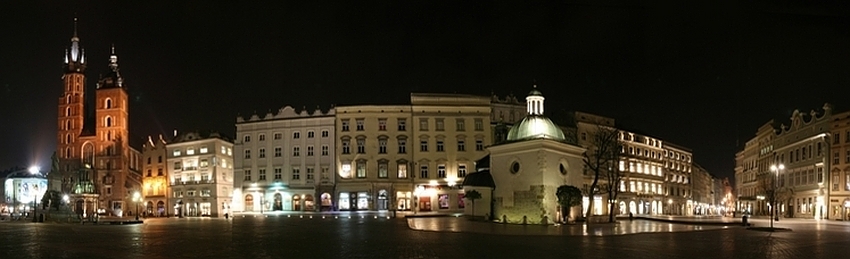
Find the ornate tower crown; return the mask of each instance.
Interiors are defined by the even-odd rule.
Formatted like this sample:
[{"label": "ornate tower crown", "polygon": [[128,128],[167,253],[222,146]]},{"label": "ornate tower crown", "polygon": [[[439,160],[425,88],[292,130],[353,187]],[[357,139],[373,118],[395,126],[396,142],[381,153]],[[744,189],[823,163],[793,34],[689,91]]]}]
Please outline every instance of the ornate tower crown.
[{"label": "ornate tower crown", "polygon": [[74,30],[73,35],[71,38],[71,44],[70,48],[65,50],[65,55],[64,60],[66,72],[74,72],[83,73],[86,67],[85,54],[84,49],[80,45],[80,40],[77,34],[77,18],[74,18]]}]

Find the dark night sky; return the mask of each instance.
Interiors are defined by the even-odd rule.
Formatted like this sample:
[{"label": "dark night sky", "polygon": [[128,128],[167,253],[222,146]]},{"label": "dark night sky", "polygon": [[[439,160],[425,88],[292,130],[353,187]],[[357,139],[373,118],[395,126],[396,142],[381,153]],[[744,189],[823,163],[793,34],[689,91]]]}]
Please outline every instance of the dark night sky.
[{"label": "dark night sky", "polygon": [[270,4],[241,1],[211,5],[210,1],[189,0],[158,3],[149,1],[5,1],[0,4],[0,95],[2,135],[0,150],[0,169],[36,163],[46,168],[55,145],[57,102],[61,93],[62,57],[73,31],[73,16],[79,16],[79,34],[88,58],[87,84],[92,88],[99,74],[106,72],[110,44],[115,44],[123,77],[131,98],[131,137],[138,143],[147,136],[189,130],[214,130],[233,136],[235,116],[280,109],[284,105],[328,108],[332,104],[395,104],[408,102],[409,92],[453,92],[485,95],[514,93],[524,98],[534,79],[547,98],[547,112],[578,110],[612,117],[632,129],[693,149],[695,160],[717,176],[733,176],[734,153],[762,124],[773,118],[786,122],[795,108],[807,112],[830,101],[840,110],[850,110],[850,5],[843,1],[614,1],[518,1],[514,3],[482,3],[478,1],[401,1],[381,4],[347,1],[341,4],[318,1],[292,1]]}]

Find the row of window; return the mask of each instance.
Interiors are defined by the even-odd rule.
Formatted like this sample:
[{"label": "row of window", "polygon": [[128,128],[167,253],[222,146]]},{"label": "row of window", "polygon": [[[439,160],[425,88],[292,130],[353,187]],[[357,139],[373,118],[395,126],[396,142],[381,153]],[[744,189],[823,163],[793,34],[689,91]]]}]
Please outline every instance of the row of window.
[{"label": "row of window", "polygon": [[[189,190],[185,192],[186,194],[185,198],[186,197],[196,197],[196,195],[199,197],[210,197],[211,195],[211,190],[207,189],[204,189],[199,191],[193,190]],[[180,190],[177,190],[173,191],[173,197],[176,198],[180,198],[184,197],[184,191]]]},{"label": "row of window", "polygon": [[[840,175],[837,173],[833,173],[832,187],[832,191],[839,191],[841,185],[840,180]],[[844,187],[843,191],[850,191],[850,172],[844,172]]]},{"label": "row of window", "polygon": [[[293,139],[301,139],[301,131],[295,131],[291,134]],[[281,140],[283,135],[282,133],[277,132],[273,134],[273,140]],[[243,135],[243,143],[251,142],[252,139],[250,134]],[[266,137],[265,133],[260,133],[257,135],[258,141],[265,141]],[[329,130],[321,130],[321,137],[324,138],[329,137]],[[307,138],[315,138],[315,132],[311,130],[307,132]]]},{"label": "row of window", "polygon": [[[343,162],[341,168],[340,177],[345,179],[356,178],[368,178],[367,164],[367,160],[358,160],[353,163],[354,168],[352,171],[352,163],[350,162]],[[396,162],[396,169],[395,174],[397,179],[405,179],[409,177],[408,170],[408,165],[406,161],[401,160]],[[389,160],[377,160],[377,178],[389,178]],[[431,179],[434,175],[430,174],[429,165],[425,164],[419,166],[419,179]],[[436,168],[436,178],[447,178],[448,176],[447,168],[446,164],[438,164]],[[467,174],[467,164],[458,164],[455,170],[455,176],[458,178],[464,178]],[[353,170],[354,174],[352,175]]]},{"label": "row of window", "polygon": [[211,164],[208,159],[204,158],[199,160],[192,159],[188,159],[184,161],[180,161],[174,162],[174,169],[178,171],[181,170],[198,170],[198,168],[207,168],[210,166],[220,166],[228,169],[229,165],[226,159],[219,159],[213,156],[212,160],[213,160]]},{"label": "row of window", "polygon": [[[273,150],[273,157],[283,157],[283,152],[281,147],[275,147]],[[301,154],[301,150],[300,146],[294,146],[291,153],[293,157],[299,157]],[[329,156],[329,147],[326,145],[321,145],[321,156]],[[314,156],[314,146],[310,145],[306,147],[306,156]],[[258,158],[266,158],[266,148],[259,148],[257,154]],[[251,149],[245,149],[243,152],[243,156],[246,160],[252,158],[252,154]]]},{"label": "row of window", "polygon": [[[366,138],[358,138],[356,141],[356,154],[366,154]],[[342,140],[341,147],[341,154],[351,154],[351,140],[346,138]],[[387,154],[387,147],[388,143],[387,139],[378,139],[378,154]],[[406,139],[398,139],[398,154],[406,154]],[[459,138],[456,142],[456,151],[466,151],[466,147],[465,140]],[[444,140],[436,140],[435,143],[436,152],[445,152],[445,144]],[[420,140],[420,151],[425,152],[429,151],[429,140]],[[483,140],[475,140],[475,151],[484,151],[484,145]]]},{"label": "row of window", "polygon": [[779,180],[779,187],[792,186],[797,186],[813,184],[818,183],[823,183],[823,167],[815,167],[817,168],[812,168],[792,171],[783,173],[778,176]]},{"label": "row of window", "polygon": [[[300,180],[302,175],[301,168],[300,166],[291,166],[289,172],[289,179],[296,180]],[[330,167],[326,165],[320,166],[320,176],[322,180],[330,180]],[[274,180],[281,180],[284,178],[282,166],[273,168],[272,176]],[[315,166],[306,166],[304,175],[305,179],[310,180],[314,179],[315,170]],[[266,168],[261,168],[257,170],[257,181],[263,181],[267,180],[267,172]],[[254,177],[253,171],[249,169],[245,169],[243,173],[244,173],[243,181],[253,181]]]},{"label": "row of window", "polygon": [[[225,155],[232,156],[232,149],[224,146],[222,146],[221,149],[221,154]],[[186,155],[194,155],[195,151],[194,147],[190,147],[186,148]],[[175,149],[172,151],[174,157],[177,157],[182,155],[182,149]],[[199,153],[201,154],[205,154],[209,151],[207,147],[202,145],[199,149]]]},{"label": "row of window", "polygon": [[[466,119],[462,118],[455,118],[455,131],[466,131]],[[365,118],[358,118],[354,120],[355,122],[355,131],[365,131],[366,129]],[[445,131],[445,118],[435,118],[435,131]],[[429,118],[419,118],[419,129],[422,131],[429,131]],[[403,118],[397,118],[397,131],[407,131],[407,120]],[[480,118],[474,118],[474,131],[484,131],[484,121]],[[377,129],[380,131],[387,131],[387,118],[379,118],[377,124]],[[341,131],[345,132],[350,131],[350,119],[340,119]]]}]

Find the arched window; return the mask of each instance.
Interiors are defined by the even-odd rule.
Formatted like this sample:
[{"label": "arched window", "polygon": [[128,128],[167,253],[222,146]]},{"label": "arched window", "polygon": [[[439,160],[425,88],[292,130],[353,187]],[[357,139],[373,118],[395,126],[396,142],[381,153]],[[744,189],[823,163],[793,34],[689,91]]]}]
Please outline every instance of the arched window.
[{"label": "arched window", "polygon": [[66,107],[65,116],[71,116],[71,109],[70,107]]},{"label": "arched window", "polygon": [[71,96],[69,93],[66,97],[66,104],[70,104],[71,102]]},{"label": "arched window", "polygon": [[65,126],[65,130],[70,130],[71,128],[71,122],[70,120],[66,120]]},{"label": "arched window", "polygon": [[71,148],[69,147],[68,146],[65,150],[65,158],[71,158]]},{"label": "arched window", "polygon": [[104,107],[107,109],[113,108],[112,107],[112,102],[111,98],[107,98],[105,101],[105,103]]},{"label": "arched window", "polygon": [[104,119],[104,123],[105,127],[111,127],[112,125],[112,118],[108,116]]},{"label": "arched window", "polygon": [[71,134],[66,134],[65,144],[70,144],[71,142]]}]

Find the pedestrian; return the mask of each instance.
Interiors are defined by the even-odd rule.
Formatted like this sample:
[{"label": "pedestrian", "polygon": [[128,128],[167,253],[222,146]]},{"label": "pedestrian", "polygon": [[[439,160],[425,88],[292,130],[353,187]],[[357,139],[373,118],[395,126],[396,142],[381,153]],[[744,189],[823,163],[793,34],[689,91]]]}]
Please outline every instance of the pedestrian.
[{"label": "pedestrian", "polygon": [[225,218],[225,219],[229,219],[229,214],[227,213],[224,214]]},{"label": "pedestrian", "polygon": [[631,212],[629,212],[629,220],[632,221],[633,219],[633,213]]}]

